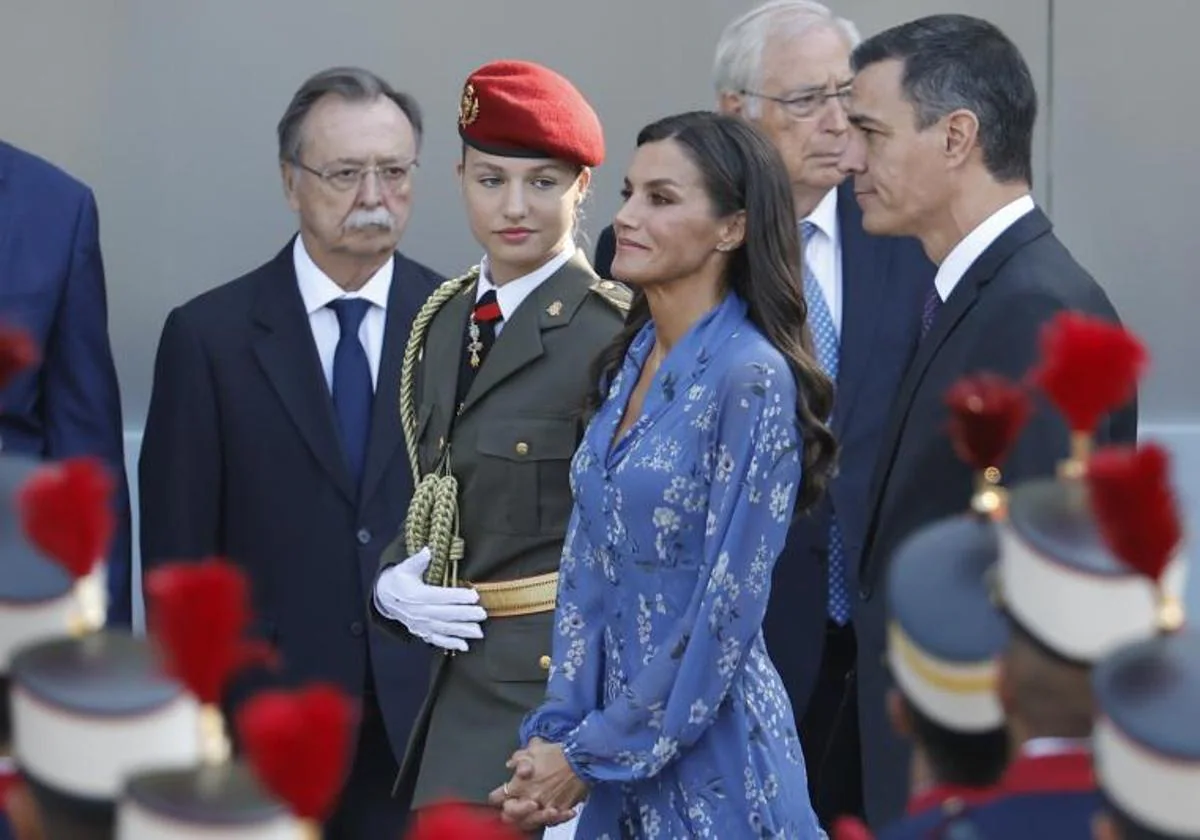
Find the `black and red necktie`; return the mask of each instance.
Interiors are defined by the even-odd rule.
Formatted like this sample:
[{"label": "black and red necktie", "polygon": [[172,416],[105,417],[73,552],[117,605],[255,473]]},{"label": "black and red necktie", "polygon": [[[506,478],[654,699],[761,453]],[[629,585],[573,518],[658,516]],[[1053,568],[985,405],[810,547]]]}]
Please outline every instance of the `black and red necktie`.
[{"label": "black and red necktie", "polygon": [[468,319],[465,350],[458,377],[457,400],[460,410],[477,372],[482,366],[496,339],[496,330],[503,318],[494,288],[481,295]]}]

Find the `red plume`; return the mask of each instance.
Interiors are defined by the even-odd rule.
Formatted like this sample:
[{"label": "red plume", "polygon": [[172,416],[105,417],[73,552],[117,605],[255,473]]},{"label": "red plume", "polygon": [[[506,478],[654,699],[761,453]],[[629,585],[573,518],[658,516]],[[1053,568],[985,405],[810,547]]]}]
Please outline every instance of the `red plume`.
[{"label": "red plume", "polygon": [[406,834],[404,840],[520,840],[524,836],[514,828],[502,822],[495,812],[457,802],[442,802],[424,808],[416,815],[413,828]]},{"label": "red plume", "polygon": [[9,326],[0,326],[0,388],[5,387],[13,377],[36,363],[40,357],[40,350],[26,330]]},{"label": "red plume", "polygon": [[1182,529],[1169,476],[1169,457],[1162,447],[1151,442],[1138,447],[1107,447],[1097,451],[1089,461],[1086,473],[1091,507],[1103,537],[1114,554],[1139,573],[1157,582],[1182,539]]},{"label": "red plume", "polygon": [[1146,350],[1137,337],[1120,325],[1079,313],[1067,311],[1058,314],[1043,327],[1041,338],[1042,362],[1032,373],[1033,379],[1067,419],[1070,428],[1076,432],[1092,433],[1103,416],[1130,401],[1135,395],[1137,382],[1148,361]]},{"label": "red plume", "polygon": [[837,817],[832,827],[831,840],[873,840],[873,836],[865,824],[857,818],[849,817]]},{"label": "red plume", "polygon": [[108,470],[99,459],[84,456],[40,466],[25,482],[18,492],[17,503],[25,536],[44,554],[61,564],[77,579],[87,576],[107,553],[116,525],[112,502],[114,482]]},{"label": "red plume", "polygon": [[1000,464],[1017,438],[1030,413],[1031,399],[1024,388],[999,375],[984,373],[961,379],[950,388],[945,399],[951,411],[950,433],[956,453],[963,461],[978,471]]},{"label": "red plume", "polygon": [[353,700],[341,690],[329,685],[315,684],[297,691],[265,691],[248,700],[237,713],[236,724],[249,764],[265,787],[288,805],[299,818],[320,822],[327,818],[335,805],[347,771],[351,750],[351,736],[356,727],[357,715]]},{"label": "red plume", "polygon": [[217,703],[229,679],[240,669],[256,661],[271,662],[273,654],[266,645],[243,639],[251,616],[246,578],[239,568],[222,560],[211,558],[199,563],[178,562],[156,568],[147,575],[145,583],[149,630],[164,654],[166,670],[188,688],[202,704]]}]

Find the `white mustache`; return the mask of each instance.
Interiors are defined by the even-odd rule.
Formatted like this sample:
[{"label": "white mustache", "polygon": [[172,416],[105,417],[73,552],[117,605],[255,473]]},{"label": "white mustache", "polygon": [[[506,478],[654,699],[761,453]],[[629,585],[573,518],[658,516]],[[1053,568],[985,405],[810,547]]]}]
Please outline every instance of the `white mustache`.
[{"label": "white mustache", "polygon": [[344,228],[351,230],[355,230],[374,227],[389,231],[395,230],[396,224],[396,219],[385,207],[375,207],[377,208],[355,210],[345,219]]}]

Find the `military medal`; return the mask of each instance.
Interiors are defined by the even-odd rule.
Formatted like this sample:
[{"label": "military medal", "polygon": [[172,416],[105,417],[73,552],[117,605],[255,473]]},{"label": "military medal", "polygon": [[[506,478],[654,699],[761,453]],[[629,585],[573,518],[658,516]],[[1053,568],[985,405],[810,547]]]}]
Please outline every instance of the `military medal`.
[{"label": "military medal", "polygon": [[477,369],[481,363],[480,352],[483,348],[479,326],[475,318],[475,314],[472,313],[469,320],[468,329],[468,333],[469,341],[467,349],[470,354],[469,361],[471,367]]},{"label": "military medal", "polygon": [[480,327],[480,323],[493,324],[502,319],[502,311],[496,299],[495,291],[489,291],[477,304],[471,314],[468,323],[468,340],[469,363],[473,369],[477,369],[482,362],[481,354],[486,348],[482,341],[483,336]]}]

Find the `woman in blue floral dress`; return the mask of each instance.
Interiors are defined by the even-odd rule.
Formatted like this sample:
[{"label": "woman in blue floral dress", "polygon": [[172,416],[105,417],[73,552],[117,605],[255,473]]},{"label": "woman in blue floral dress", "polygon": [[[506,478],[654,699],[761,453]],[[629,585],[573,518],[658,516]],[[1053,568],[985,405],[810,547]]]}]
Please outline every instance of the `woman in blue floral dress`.
[{"label": "woman in blue floral dress", "polygon": [[576,838],[823,838],[809,801],[804,762],[788,697],[765,648],[761,629],[773,570],[794,512],[814,503],[831,471],[834,442],[818,418],[828,416],[833,390],[807,349],[797,230],[786,170],[772,146],[740,120],[705,112],[670,117],[643,129],[625,184],[625,203],[616,218],[617,249],[613,273],[638,289],[626,330],[597,363],[595,412],[571,467],[575,507],[562,557],[551,673],[545,702],[526,718],[512,765],[520,768],[501,793],[507,815],[527,827],[560,821],[585,799]]}]

